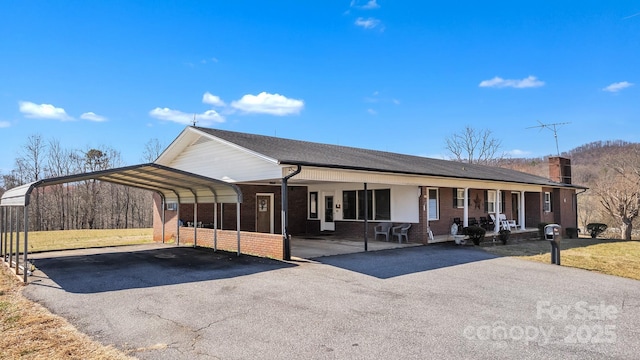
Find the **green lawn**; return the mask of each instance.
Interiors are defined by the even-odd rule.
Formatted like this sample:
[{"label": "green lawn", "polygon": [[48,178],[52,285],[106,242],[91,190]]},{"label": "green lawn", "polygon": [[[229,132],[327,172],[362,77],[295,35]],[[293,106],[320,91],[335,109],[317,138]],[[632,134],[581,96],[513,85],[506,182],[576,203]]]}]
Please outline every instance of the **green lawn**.
[{"label": "green lawn", "polygon": [[[28,232],[28,244],[29,252],[34,252],[56,250],[85,248],[140,244],[149,243],[153,243],[151,227],[141,229],[120,229],[98,230],[76,230],[50,231]],[[23,249],[24,234],[20,232],[20,250]]]},{"label": "green lawn", "polygon": [[[607,274],[640,280],[640,241],[635,240],[629,241],[610,239],[577,238],[579,239],[562,239],[560,244],[561,254],[561,265],[589,270]],[[530,240],[504,245],[482,244],[481,249],[500,256],[510,256],[517,257],[527,260],[550,263],[550,243],[545,240]]]}]

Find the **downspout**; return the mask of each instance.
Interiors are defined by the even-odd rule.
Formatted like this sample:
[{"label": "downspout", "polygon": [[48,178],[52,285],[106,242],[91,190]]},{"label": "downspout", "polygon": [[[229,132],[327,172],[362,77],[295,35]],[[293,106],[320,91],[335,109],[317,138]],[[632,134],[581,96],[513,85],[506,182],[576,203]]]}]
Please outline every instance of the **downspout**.
[{"label": "downspout", "polygon": [[282,178],[281,191],[281,200],[282,204],[281,215],[282,230],[283,240],[283,259],[287,261],[291,259],[290,238],[288,231],[288,180],[301,172],[301,165],[296,165],[297,167],[295,171],[286,176]]},{"label": "downspout", "polygon": [[[576,229],[579,229],[578,214],[578,195],[579,195],[587,191],[589,189],[584,189],[580,192],[576,192],[574,196],[575,198],[574,205],[574,209],[576,221]],[[575,235],[578,236],[578,234]]]},{"label": "downspout", "polygon": [[165,233],[166,207],[166,200],[164,194],[158,192],[161,198],[162,214],[161,212],[162,232],[162,242],[164,245],[165,241]]}]

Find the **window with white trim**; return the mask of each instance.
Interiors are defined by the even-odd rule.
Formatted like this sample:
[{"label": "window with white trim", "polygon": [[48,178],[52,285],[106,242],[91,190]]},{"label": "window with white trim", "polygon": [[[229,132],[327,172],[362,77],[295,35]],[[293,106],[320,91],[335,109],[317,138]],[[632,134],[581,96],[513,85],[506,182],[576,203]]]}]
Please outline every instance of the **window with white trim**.
[{"label": "window with white trim", "polygon": [[318,192],[310,192],[309,195],[309,218],[312,219],[317,219],[318,217]]},{"label": "window with white trim", "polygon": [[[377,189],[375,190],[367,190],[367,202],[368,208],[367,210],[368,220],[391,220],[390,203],[390,189]],[[348,220],[364,220],[365,208],[365,194],[364,190],[350,190],[346,191],[343,191],[343,219]]]},{"label": "window with white trim", "polygon": [[454,207],[457,208],[464,208],[465,190],[464,188],[456,188],[458,189],[454,189]]},{"label": "window with white trim", "polygon": [[494,213],[496,212],[497,192],[494,190],[489,190],[488,189],[487,194],[486,205],[487,203],[486,209],[488,213]]},{"label": "window with white trim", "polygon": [[428,220],[439,220],[439,193],[437,188],[427,188],[428,197],[427,201],[428,211]]},{"label": "window with white trim", "polygon": [[544,198],[543,211],[546,212],[550,212],[552,211],[551,194],[550,192],[545,192],[544,194]]}]

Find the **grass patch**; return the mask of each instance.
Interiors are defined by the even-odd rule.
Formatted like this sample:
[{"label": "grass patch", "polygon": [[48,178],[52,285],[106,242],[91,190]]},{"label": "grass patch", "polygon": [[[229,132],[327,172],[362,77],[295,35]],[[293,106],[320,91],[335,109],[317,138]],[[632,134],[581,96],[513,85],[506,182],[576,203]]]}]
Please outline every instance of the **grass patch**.
[{"label": "grass patch", "polygon": [[[574,267],[606,274],[640,280],[640,241],[627,241],[610,239],[577,238],[579,239],[562,239],[560,245],[562,266]],[[549,263],[551,262],[550,245],[547,240],[531,240],[511,243],[507,245],[482,245],[481,248],[486,251],[501,256],[509,256],[521,258],[527,260]]]},{"label": "grass patch", "polygon": [[[35,252],[57,250],[99,247],[142,244],[153,242],[153,231],[150,227],[140,229],[109,229],[77,230],[49,231],[29,232],[28,237],[28,242],[29,252]],[[20,250],[22,250],[24,236],[21,232],[20,237],[21,241]]]},{"label": "grass patch", "polygon": [[51,313],[41,306],[26,299],[21,293],[22,285],[15,276],[4,266],[0,266],[0,303],[2,308],[0,312],[0,359],[85,359],[110,360],[134,359],[112,347],[104,346],[78,331],[64,319]]}]

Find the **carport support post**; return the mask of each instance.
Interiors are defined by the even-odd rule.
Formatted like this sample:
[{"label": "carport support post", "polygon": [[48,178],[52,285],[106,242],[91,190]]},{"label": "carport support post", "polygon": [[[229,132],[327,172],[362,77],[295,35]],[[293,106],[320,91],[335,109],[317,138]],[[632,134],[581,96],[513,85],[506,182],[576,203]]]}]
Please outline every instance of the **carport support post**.
[{"label": "carport support post", "polygon": [[10,269],[12,264],[13,250],[13,207],[9,207],[9,230],[10,234],[9,239],[9,254],[8,263]]},{"label": "carport support post", "polygon": [[5,219],[4,214],[5,216],[5,211],[4,207],[0,207],[0,257],[2,257],[2,261],[4,261],[5,241]]},{"label": "carport support post", "polygon": [[241,252],[240,243],[241,236],[240,221],[240,207],[241,203],[237,202],[236,220],[237,224],[236,223],[237,231],[237,256],[240,256]]},{"label": "carport support post", "polygon": [[177,217],[176,222],[177,226],[176,237],[176,246],[179,246],[180,244],[180,203],[180,199],[178,196],[177,208],[176,215]]},{"label": "carport support post", "polygon": [[162,218],[161,223],[162,221],[162,242],[164,245],[165,241],[165,223],[166,219],[165,215],[166,211],[166,205],[165,200],[166,202],[164,195],[161,195],[162,200],[161,204],[162,208],[162,215],[161,213]]},{"label": "carport support post", "polygon": [[196,247],[197,245],[197,224],[198,220],[197,213],[197,209],[198,203],[197,196],[194,192],[194,224],[193,222],[194,228],[194,242],[193,247]]},{"label": "carport support post", "polygon": [[368,251],[368,218],[369,214],[368,213],[368,198],[367,183],[364,183],[364,252]]},{"label": "carport support post", "polygon": [[28,273],[28,262],[27,264],[28,258],[27,254],[28,252],[28,209],[25,205],[24,210],[24,243],[23,266],[23,281],[25,284],[29,281],[27,279]]},{"label": "carport support post", "polygon": [[214,244],[214,252],[217,251],[217,216],[218,202],[214,203]]},{"label": "carport support post", "polygon": [[20,219],[18,211],[16,211],[16,237],[15,258],[15,275],[19,275],[19,256],[20,236],[19,234],[20,230]]}]

